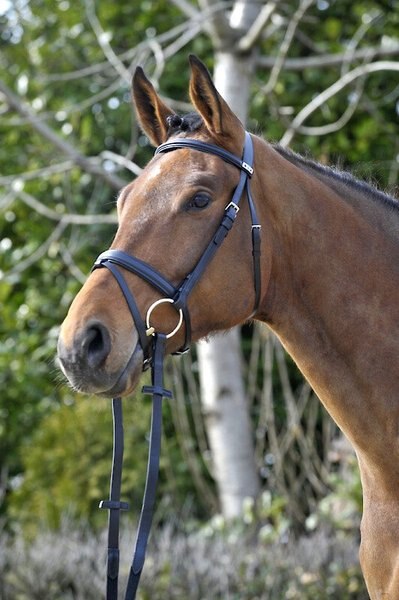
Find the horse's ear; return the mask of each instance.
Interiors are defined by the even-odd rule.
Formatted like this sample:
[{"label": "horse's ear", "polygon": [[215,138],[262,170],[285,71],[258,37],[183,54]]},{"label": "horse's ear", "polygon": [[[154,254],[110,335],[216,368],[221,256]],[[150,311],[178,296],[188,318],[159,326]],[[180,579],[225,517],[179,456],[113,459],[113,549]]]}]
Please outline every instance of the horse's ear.
[{"label": "horse's ear", "polygon": [[202,117],[209,132],[214,135],[235,139],[245,132],[242,124],[216,89],[210,74],[205,65],[194,55],[190,55],[189,59],[191,68],[190,91],[190,97],[193,104]]},{"label": "horse's ear", "polygon": [[137,67],[133,76],[132,87],[133,97],[139,122],[144,132],[155,147],[166,141],[168,132],[167,118],[175,114],[170,108],[165,105],[156,92],[153,86],[144,73],[142,67]]}]

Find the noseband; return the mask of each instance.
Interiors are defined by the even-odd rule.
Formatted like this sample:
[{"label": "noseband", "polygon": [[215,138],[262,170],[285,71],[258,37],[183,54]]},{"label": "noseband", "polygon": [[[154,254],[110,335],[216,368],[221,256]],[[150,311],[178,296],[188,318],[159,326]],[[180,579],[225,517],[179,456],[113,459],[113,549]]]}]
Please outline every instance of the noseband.
[{"label": "noseband", "polygon": [[[132,316],[143,352],[143,371],[151,365],[152,373],[152,385],[143,387],[142,392],[152,395],[153,403],[149,452],[145,490],[133,557],[125,596],[125,600],[134,600],[144,563],[145,553],[152,520],[158,474],[162,424],[162,397],[172,398],[171,392],[163,387],[163,361],[165,352],[166,340],[177,333],[184,321],[185,327],[185,338],[183,346],[175,354],[180,354],[188,351],[191,341],[191,322],[187,304],[189,296],[236,220],[241,199],[245,190],[252,223],[252,248],[255,302],[252,316],[258,310],[261,292],[260,261],[260,236],[261,230],[250,188],[250,179],[253,173],[253,144],[250,134],[246,132],[242,159],[218,146],[193,139],[184,138],[168,141],[157,148],[155,154],[165,153],[186,148],[218,156],[226,162],[240,169],[240,178],[231,200],[227,206],[216,232],[194,268],[176,288],[160,273],[149,264],[120,250],[111,249],[101,253],[93,265],[93,270],[104,267],[109,269],[119,284]],[[119,552],[119,510],[128,510],[128,504],[120,501],[121,477],[123,454],[122,398],[114,398],[112,402],[114,425],[114,444],[110,491],[110,500],[100,502],[100,508],[109,509],[107,576],[106,600],[116,600],[118,592]],[[149,307],[144,321],[135,300],[121,272],[120,267],[137,275],[158,290],[164,296]],[[156,307],[163,303],[170,303],[178,313],[178,325],[169,333],[156,332],[151,325],[151,316]]]}]

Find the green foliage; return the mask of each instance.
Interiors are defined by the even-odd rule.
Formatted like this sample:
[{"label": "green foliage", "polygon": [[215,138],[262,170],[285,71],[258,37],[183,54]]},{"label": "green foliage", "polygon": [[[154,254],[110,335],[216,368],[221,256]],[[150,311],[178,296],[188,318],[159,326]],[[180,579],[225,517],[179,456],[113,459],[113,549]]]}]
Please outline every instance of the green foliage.
[{"label": "green foliage", "polygon": [[[60,382],[54,360],[58,328],[74,295],[98,252],[109,245],[115,228],[111,225],[67,226],[58,237],[46,245],[58,222],[36,212],[17,195],[21,188],[57,214],[113,214],[117,189],[78,166],[21,180],[22,174],[64,163],[66,155],[30,127],[25,118],[1,102],[0,139],[1,206],[0,257],[0,474],[8,474],[6,501],[0,507],[9,524],[21,523],[29,535],[45,524],[59,527],[64,512],[88,519],[94,527],[104,523],[107,514],[97,510],[97,502],[107,494],[111,449],[110,409],[106,401],[78,398]],[[94,8],[104,32],[94,35],[90,1],[84,5],[66,0],[15,1],[0,18],[2,79],[40,118],[84,156],[94,157],[112,173],[128,182],[133,175],[100,155],[105,149],[144,164],[152,153],[145,138],[140,134],[131,107],[129,84],[106,60],[100,42],[109,43],[128,69],[141,62],[155,79],[164,66],[156,58],[156,36],[182,25],[186,19],[173,3],[165,0],[133,2],[97,0]],[[292,525],[287,513],[286,499],[277,493],[264,494],[259,507],[246,506],[246,517],[251,527],[261,522],[255,545],[248,543],[239,557],[236,550],[240,536],[219,519],[186,538],[178,537],[179,553],[172,559],[166,549],[177,540],[165,528],[162,559],[151,559],[149,573],[157,573],[144,579],[143,598],[229,597],[234,598],[365,598],[356,561],[340,561],[340,542],[348,543],[348,523],[358,520],[360,484],[356,474],[346,482],[339,473],[330,481],[332,492],[309,517],[308,525],[315,537],[321,525],[340,529],[332,560],[320,533],[324,559],[316,568],[298,561],[283,562]],[[359,106],[344,128],[321,137],[301,130],[294,139],[293,147],[327,163],[344,156],[346,166],[384,186],[396,184],[395,161],[398,150],[396,119],[397,77],[378,72],[365,79],[361,98],[355,83],[343,89],[304,123],[311,128],[339,120],[348,105],[359,100]],[[365,28],[357,47],[377,46],[397,39],[399,14],[393,1],[335,1],[314,3],[290,47],[289,58],[345,52],[361,27]],[[319,92],[336,82],[342,66],[283,70],[272,93],[263,93],[271,70],[257,68],[251,96],[250,125],[272,141],[280,139],[293,116]],[[124,481],[124,495],[134,507],[140,506],[145,471],[149,407],[141,399],[128,400]],[[159,493],[165,500],[165,512],[182,505],[195,490],[176,435],[170,408],[166,407],[166,432]],[[162,78],[161,93],[180,102],[187,101],[187,54],[194,50],[211,68],[214,60],[212,42],[206,34],[199,34],[168,59]],[[273,27],[259,44],[259,55],[275,57],[285,35],[282,29]],[[62,586],[49,577],[50,584],[36,595],[42,599],[66,597],[73,585],[60,567]],[[29,598],[31,587],[24,588],[10,561],[6,568],[9,598]],[[278,428],[287,420],[283,402],[277,402],[276,417]],[[326,522],[336,507],[345,507],[345,518]],[[296,368],[288,364],[293,388],[302,384]],[[274,387],[277,401],[283,396],[274,364]],[[291,18],[294,2],[281,5],[284,18]],[[196,496],[194,513],[201,514],[203,500]],[[44,545],[52,547],[56,534],[50,534]],[[357,59],[347,64],[348,70],[362,63]],[[26,546],[25,562],[33,559]],[[320,454],[321,442],[317,436],[315,446]],[[191,592],[193,579],[199,593]],[[315,422],[323,420],[319,410]]]},{"label": "green foliage", "polygon": [[[381,46],[381,39],[386,44],[397,43],[399,16],[395,0],[382,5],[381,2],[371,0],[367,3],[347,2],[315,3],[301,23],[300,34],[290,47],[289,59],[307,56],[303,48],[307,46],[308,54],[321,53],[347,53],[348,61],[344,66],[315,67],[298,70],[283,70],[273,93],[264,94],[264,86],[270,76],[268,70],[258,71],[250,115],[254,127],[258,128],[269,140],[279,140],[295,114],[320,92],[332,85],[344,73],[362,64],[363,60],[351,60],[348,46],[356,38],[355,49]],[[372,178],[380,187],[397,186],[397,179],[391,175],[395,168],[397,151],[397,109],[393,98],[397,98],[398,78],[396,72],[389,76],[383,72],[378,72],[362,80],[364,88],[358,87],[359,80],[345,87],[311,115],[303,124],[307,127],[316,127],[339,120],[348,107],[358,103],[358,108],[352,117],[345,125],[323,136],[315,135],[309,129],[297,133],[291,146],[295,151],[309,153],[318,160],[331,164],[344,157],[345,161],[344,168],[354,170],[359,178]],[[272,55],[282,42],[280,30],[263,42],[261,50],[265,56]]]},{"label": "green foliage", "polygon": [[[104,399],[82,397],[70,392],[63,397],[63,404],[44,417],[29,442],[22,444],[21,451],[22,464],[25,475],[10,495],[8,502],[8,515],[16,524],[23,525],[25,533],[32,537],[42,527],[59,528],[65,514],[76,519],[83,518],[96,527],[103,527],[107,519],[107,512],[98,510],[99,501],[108,497],[112,450],[112,423],[110,402]],[[124,430],[125,446],[122,485],[122,498],[129,500],[130,510],[127,516],[132,520],[137,519],[144,490],[151,414],[151,403],[139,395],[124,401]],[[165,440],[161,459],[158,492],[165,510],[182,505],[194,492],[178,447],[173,439]],[[172,471],[173,481],[169,476]]]},{"label": "green foliage", "polygon": [[[114,210],[116,191],[78,167],[54,174],[18,180],[18,175],[62,163],[66,157],[46,139],[33,130],[20,115],[11,110],[2,115],[0,126],[0,174],[13,176],[1,186],[3,214],[0,235],[0,296],[2,317],[0,323],[0,383],[2,391],[0,402],[0,472],[9,474],[10,481],[22,471],[20,444],[32,444],[32,436],[44,417],[64,402],[65,391],[56,382],[55,356],[58,328],[79,285],[72,274],[81,269],[81,280],[100,250],[110,243],[114,226],[67,227],[59,238],[45,248],[46,242],[53,233],[56,222],[44,217],[17,198],[13,200],[13,191],[22,189],[62,216],[66,212],[86,214],[106,213]],[[89,21],[90,3],[85,14],[81,4],[64,1],[51,2],[43,0],[33,4],[18,2],[5,5],[5,12],[0,15],[1,48],[0,63],[2,80],[52,128],[60,138],[74,145],[82,155],[96,156],[105,149],[124,155],[136,144],[138,134],[132,116],[129,82],[120,80],[109,68]],[[146,61],[150,71],[154,65],[147,53],[134,50],[143,41],[183,23],[184,17],[169,1],[122,3],[97,2],[95,8],[107,38],[116,53],[129,52],[133,62]],[[186,60],[183,54],[171,59],[169,66],[170,80],[165,82],[165,90],[181,91],[186,85]],[[143,163],[150,155],[142,137],[135,159]],[[100,64],[98,71],[88,78],[80,69]],[[42,255],[26,269],[19,268],[36,253]],[[73,255],[72,266],[65,264],[64,251]],[[132,175],[125,173],[126,182]]]},{"label": "green foliage", "polygon": [[[70,395],[67,405],[60,406],[43,419],[30,444],[23,447],[23,462],[26,475],[21,486],[12,493],[9,503],[9,515],[29,527],[42,523],[55,528],[59,527],[62,515],[66,513],[87,518],[94,515],[94,522],[105,523],[106,513],[95,512],[100,500],[107,496],[110,466],[109,462],[112,455],[112,423],[109,402],[104,400],[80,398]],[[124,470],[123,491],[134,504],[140,505],[140,495],[144,485],[146,454],[145,436],[148,426],[149,406],[140,406],[135,412],[134,422],[127,427],[125,432],[126,446],[126,462],[130,466]],[[134,397],[131,402],[136,404]]]}]

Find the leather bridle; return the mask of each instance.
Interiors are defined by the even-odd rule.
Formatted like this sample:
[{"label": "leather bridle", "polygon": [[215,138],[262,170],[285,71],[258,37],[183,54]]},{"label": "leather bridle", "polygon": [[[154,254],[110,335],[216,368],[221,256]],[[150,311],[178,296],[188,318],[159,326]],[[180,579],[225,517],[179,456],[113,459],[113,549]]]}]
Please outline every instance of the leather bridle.
[{"label": "leather bridle", "polygon": [[[246,132],[242,159],[216,145],[189,138],[177,138],[160,145],[154,154],[166,153],[185,148],[215,155],[240,169],[240,178],[231,200],[227,206],[216,232],[194,268],[176,288],[160,273],[149,264],[120,250],[113,249],[102,252],[94,263],[93,270],[104,267],[110,270],[117,281],[126,300],[139,336],[139,342],[143,351],[143,371],[151,365],[152,375],[152,385],[143,387],[142,392],[152,395],[153,401],[149,454],[145,489],[132,563],[124,600],[134,600],[144,563],[145,553],[152,520],[158,474],[162,425],[162,397],[172,398],[171,392],[163,387],[163,362],[167,338],[174,336],[184,321],[185,327],[184,345],[176,354],[188,351],[191,341],[191,321],[187,304],[189,296],[236,220],[241,199],[245,190],[252,223],[252,246],[255,301],[252,316],[258,309],[261,293],[260,254],[261,230],[250,188],[250,179],[253,173],[253,143],[250,134]],[[100,502],[100,508],[109,509],[107,576],[106,600],[117,600],[119,563],[119,510],[128,510],[128,504],[120,501],[120,495],[123,449],[122,398],[114,398],[112,402],[114,426],[114,447],[109,500]],[[121,272],[120,267],[137,275],[164,295],[149,307],[145,321],[141,315],[135,300]],[[170,303],[179,313],[178,325],[169,333],[159,333],[151,326],[151,316],[156,307],[163,303]]]}]

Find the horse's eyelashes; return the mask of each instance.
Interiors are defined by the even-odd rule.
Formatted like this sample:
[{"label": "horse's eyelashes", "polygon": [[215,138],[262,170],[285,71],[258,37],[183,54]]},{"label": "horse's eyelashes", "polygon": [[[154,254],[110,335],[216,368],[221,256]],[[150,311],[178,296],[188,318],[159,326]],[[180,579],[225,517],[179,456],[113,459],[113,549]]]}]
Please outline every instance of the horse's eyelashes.
[{"label": "horse's eyelashes", "polygon": [[209,194],[203,192],[201,193],[197,193],[189,202],[187,206],[188,210],[202,210],[206,208],[210,203],[211,202],[211,198]]}]

